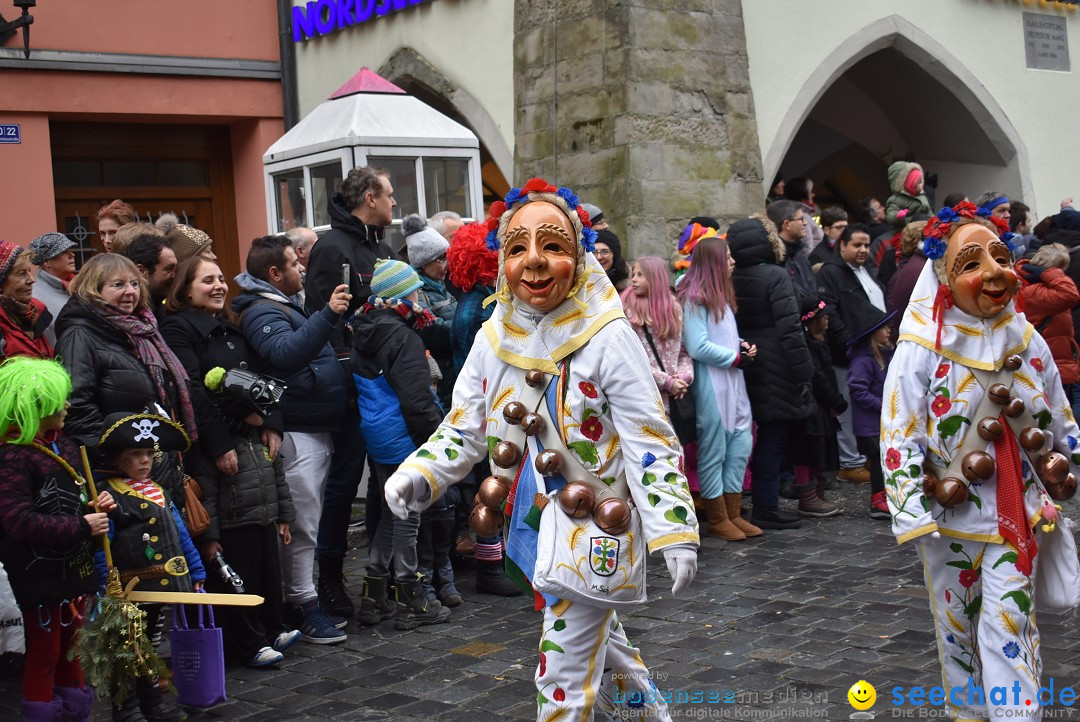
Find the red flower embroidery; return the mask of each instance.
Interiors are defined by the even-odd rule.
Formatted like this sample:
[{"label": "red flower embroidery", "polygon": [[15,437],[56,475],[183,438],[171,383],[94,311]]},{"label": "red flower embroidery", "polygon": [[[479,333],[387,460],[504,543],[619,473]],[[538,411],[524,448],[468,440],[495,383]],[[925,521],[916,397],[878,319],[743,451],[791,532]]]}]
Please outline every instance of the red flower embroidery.
[{"label": "red flower embroidery", "polygon": [[546,671],[546,656],[544,653],[540,653],[539,666],[539,676],[543,676]]},{"label": "red flower embroidery", "polygon": [[583,394],[589,398],[594,399],[598,398],[598,394],[594,384],[582,381],[584,382],[579,382],[579,389]]},{"label": "red flower embroidery", "polygon": [[557,687],[554,691],[552,695],[553,699],[557,702],[561,702],[565,700],[565,691],[561,688]]},{"label": "red flower embroidery", "polygon": [[951,603],[951,594],[949,590],[945,590],[945,599],[947,603]]},{"label": "red flower embroidery", "polygon": [[935,378],[944,378],[947,374],[950,368],[950,364],[946,363],[941,363],[937,368],[935,374]]},{"label": "red flower embroidery", "polygon": [[482,393],[486,393],[486,389],[488,381],[486,377],[482,379]]},{"label": "red flower embroidery", "polygon": [[1044,365],[1041,359],[1037,357],[1030,359],[1031,366],[1040,372],[1044,371]]},{"label": "red flower embroidery", "polygon": [[580,429],[583,435],[594,442],[598,441],[604,430],[602,425],[596,416],[592,416],[581,423]]},{"label": "red flower embroidery", "polygon": [[900,451],[894,448],[890,448],[886,453],[885,460],[887,470],[894,471],[900,467],[901,461],[901,456]]},{"label": "red flower embroidery", "polygon": [[940,417],[951,409],[951,401],[943,395],[938,395],[932,403],[931,408],[932,411],[936,417]]},{"label": "red flower embroidery", "polygon": [[959,583],[966,589],[971,587],[980,577],[979,572],[974,570],[961,570],[959,576]]}]

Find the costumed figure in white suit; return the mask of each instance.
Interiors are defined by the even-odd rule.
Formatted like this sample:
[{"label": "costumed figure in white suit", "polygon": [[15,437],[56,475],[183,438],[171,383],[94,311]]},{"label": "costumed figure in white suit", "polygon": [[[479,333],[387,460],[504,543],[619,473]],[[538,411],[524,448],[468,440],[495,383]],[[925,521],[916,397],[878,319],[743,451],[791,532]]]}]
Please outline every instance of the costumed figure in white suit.
[{"label": "costumed figure in white suit", "polygon": [[642,345],[624,315],[618,294],[591,252],[594,235],[574,193],[535,178],[490,207],[488,244],[501,252],[494,313],[478,335],[456,383],[450,412],[431,439],[404,461],[384,485],[388,506],[399,516],[423,509],[490,453],[493,474],[482,482],[471,520],[479,535],[503,530],[507,539],[507,574],[532,591],[537,609],[543,609],[543,628],[536,676],[538,719],[592,720],[594,707],[610,708],[613,699],[643,700],[635,711],[639,719],[669,720],[668,713],[637,650],[628,641],[614,609],[644,601],[645,553],[663,553],[677,595],[695,576],[699,528],[682,468],[682,453],[666,415]]},{"label": "costumed figure in white suit", "polygon": [[1042,599],[1043,582],[1076,567],[1075,550],[1069,560],[1061,534],[1072,535],[1053,501],[1071,498],[1076,488],[1078,430],[1049,348],[1017,306],[1019,281],[1012,267],[1010,234],[967,202],[942,210],[924,229],[924,252],[928,258],[905,313],[884,388],[881,435],[881,453],[893,530],[900,544],[916,539],[935,625],[945,692],[956,692],[944,702],[955,719],[984,720],[1011,717],[1041,719],[1039,696],[1041,665],[1035,606],[1052,602],[1050,593]]}]

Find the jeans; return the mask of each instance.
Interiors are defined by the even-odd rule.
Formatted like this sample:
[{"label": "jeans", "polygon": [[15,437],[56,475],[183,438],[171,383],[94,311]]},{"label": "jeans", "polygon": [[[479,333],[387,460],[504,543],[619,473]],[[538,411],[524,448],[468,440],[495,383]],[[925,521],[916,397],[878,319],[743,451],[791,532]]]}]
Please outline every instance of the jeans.
[{"label": "jeans", "polygon": [[867,461],[858,447],[852,428],[852,418],[850,392],[847,377],[847,367],[833,366],[839,388],[844,398],[848,403],[848,407],[838,418],[841,427],[837,432],[837,439],[839,446],[839,460],[841,469],[850,469],[862,466]]},{"label": "jeans", "polygon": [[756,443],[752,457],[752,500],[754,507],[774,510],[779,508],[780,468],[786,453],[792,421],[787,421],[758,422]]},{"label": "jeans", "polygon": [[281,447],[285,476],[294,504],[296,519],[291,525],[291,544],[281,546],[282,572],[285,602],[297,606],[315,599],[317,595],[313,580],[316,540],[321,518],[324,495],[333,450],[330,432],[315,433],[286,432]]},{"label": "jeans", "polygon": [[316,559],[344,559],[348,547],[347,536],[352,507],[363,473],[363,467],[366,457],[366,445],[360,430],[357,413],[347,415],[340,429],[332,433],[334,453],[332,457],[323,499],[322,515],[319,522],[316,551]]},{"label": "jeans", "polygon": [[417,577],[418,560],[417,549],[420,514],[416,512],[410,512],[407,519],[399,519],[390,511],[383,495],[384,483],[395,470],[397,466],[374,463],[370,483],[376,486],[382,499],[380,524],[372,540],[367,569],[367,576],[384,578],[389,576],[392,567],[394,574],[394,578],[399,581],[415,581]]},{"label": "jeans", "polygon": [[867,457],[870,474],[871,492],[872,494],[884,491],[884,484],[883,471],[881,465],[880,444],[880,440],[878,436],[858,436],[857,439],[859,451]]}]

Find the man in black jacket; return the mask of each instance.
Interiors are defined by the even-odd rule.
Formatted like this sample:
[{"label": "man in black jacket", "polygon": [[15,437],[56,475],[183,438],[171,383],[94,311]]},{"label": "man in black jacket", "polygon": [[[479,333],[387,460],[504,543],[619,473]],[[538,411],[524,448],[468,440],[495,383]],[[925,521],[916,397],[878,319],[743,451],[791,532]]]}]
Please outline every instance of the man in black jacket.
[{"label": "man in black jacket", "polygon": [[[837,245],[837,253],[825,256],[817,274],[818,292],[827,305],[826,310],[829,316],[828,338],[838,385],[850,405],[847,376],[848,361],[847,344],[852,335],[868,325],[871,319],[885,312],[884,288],[866,269],[870,245],[870,233],[866,226],[859,224],[845,228]],[[839,417],[841,428],[837,435],[840,448],[840,469],[837,479],[864,483],[869,481],[869,472],[863,465],[866,460],[858,451],[852,431],[850,408]]]},{"label": "man in black jacket", "polygon": [[800,305],[802,300],[817,295],[817,283],[808,256],[804,235],[806,223],[813,223],[804,210],[803,204],[790,200],[780,200],[769,204],[766,211],[786,249],[786,256],[782,265],[790,276],[794,285],[796,306]]},{"label": "man in black jacket", "polygon": [[[388,171],[379,168],[363,167],[353,169],[344,180],[341,191],[333,195],[328,204],[332,227],[312,248],[305,283],[307,310],[309,314],[316,313],[342,279],[342,264],[350,265],[349,291],[351,300],[331,339],[338,356],[347,361],[352,347],[352,336],[343,324],[371,296],[370,285],[377,258],[395,258],[392,250],[382,239],[383,228],[391,223],[396,202]],[[320,574],[318,589],[320,600],[333,613],[351,614],[352,604],[344,593],[342,566],[348,544],[347,535],[353,501],[356,497],[367,453],[360,427],[356,402],[350,401],[348,414],[333,436],[334,451],[324,494],[316,553]],[[366,519],[369,535],[374,533],[381,498],[369,499]],[[348,376],[351,384],[351,367]]]}]

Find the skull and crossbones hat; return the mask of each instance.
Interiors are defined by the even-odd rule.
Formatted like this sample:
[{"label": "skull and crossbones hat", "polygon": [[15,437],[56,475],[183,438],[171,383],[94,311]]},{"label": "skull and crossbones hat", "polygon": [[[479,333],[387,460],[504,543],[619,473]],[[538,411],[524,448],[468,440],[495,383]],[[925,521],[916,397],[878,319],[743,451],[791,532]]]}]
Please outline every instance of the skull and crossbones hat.
[{"label": "skull and crossbones hat", "polygon": [[181,425],[164,416],[148,413],[117,412],[107,416],[103,423],[104,430],[97,445],[99,448],[117,451],[132,448],[149,448],[166,452],[178,451],[183,452],[188,450],[192,444],[190,438]]}]

